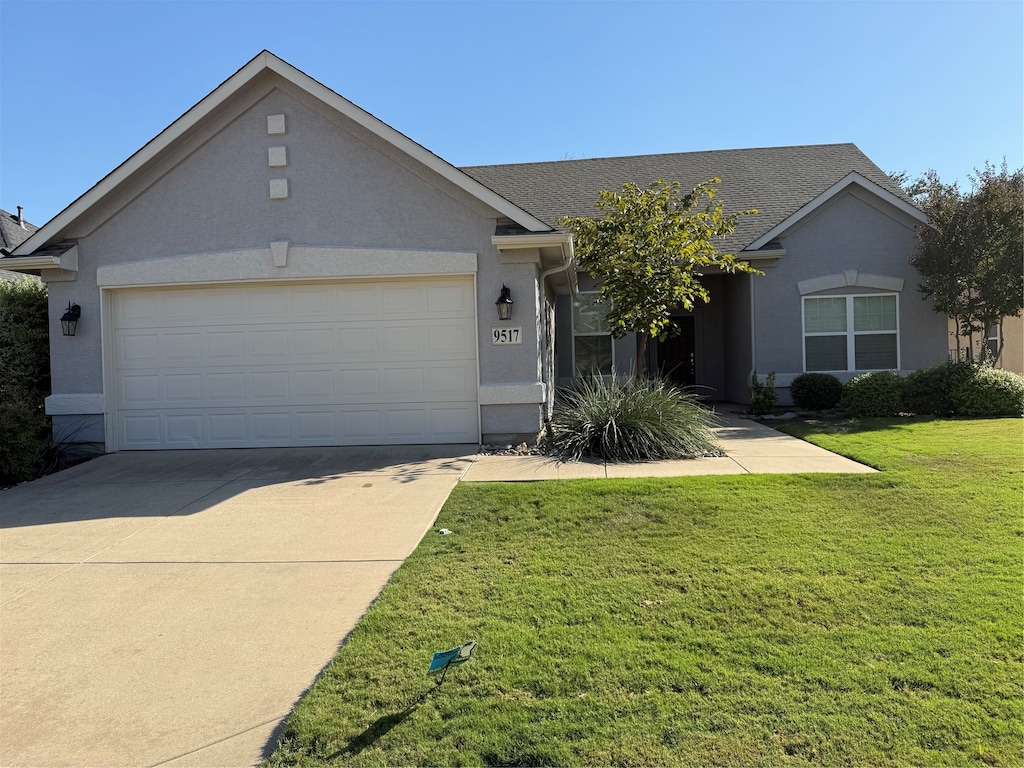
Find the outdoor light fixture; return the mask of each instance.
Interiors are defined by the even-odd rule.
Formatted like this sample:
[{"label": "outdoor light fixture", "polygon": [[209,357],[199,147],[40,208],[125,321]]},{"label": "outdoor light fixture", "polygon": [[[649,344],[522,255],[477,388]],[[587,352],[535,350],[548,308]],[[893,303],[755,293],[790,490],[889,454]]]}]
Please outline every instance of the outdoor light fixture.
[{"label": "outdoor light fixture", "polygon": [[513,301],[510,296],[510,289],[503,284],[499,297],[495,303],[498,315],[498,320],[510,320]]},{"label": "outdoor light fixture", "polygon": [[69,303],[66,312],[61,318],[62,332],[64,336],[75,336],[77,326],[81,313],[80,305]]}]

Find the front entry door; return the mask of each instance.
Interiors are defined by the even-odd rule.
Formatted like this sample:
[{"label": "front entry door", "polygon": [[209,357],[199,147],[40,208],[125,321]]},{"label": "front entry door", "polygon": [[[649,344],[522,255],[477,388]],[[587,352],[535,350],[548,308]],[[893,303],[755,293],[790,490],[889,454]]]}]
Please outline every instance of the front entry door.
[{"label": "front entry door", "polygon": [[696,385],[695,349],[694,318],[692,315],[671,318],[680,332],[657,344],[658,354],[658,372],[661,377],[679,386],[691,387]]}]

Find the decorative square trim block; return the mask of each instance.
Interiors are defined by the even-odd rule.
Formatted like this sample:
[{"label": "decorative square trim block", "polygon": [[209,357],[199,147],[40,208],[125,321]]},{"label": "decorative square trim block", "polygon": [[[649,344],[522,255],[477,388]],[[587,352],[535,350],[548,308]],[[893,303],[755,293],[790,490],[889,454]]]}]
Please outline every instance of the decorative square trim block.
[{"label": "decorative square trim block", "polygon": [[285,115],[281,114],[268,116],[267,121],[268,135],[281,135],[285,134]]},{"label": "decorative square trim block", "polygon": [[276,146],[268,148],[268,161],[270,167],[283,167],[287,165],[287,148],[284,146]]},{"label": "decorative square trim block", "polygon": [[271,179],[269,183],[270,199],[283,199],[287,198],[289,194],[288,185],[288,181],[285,177],[281,179]]}]

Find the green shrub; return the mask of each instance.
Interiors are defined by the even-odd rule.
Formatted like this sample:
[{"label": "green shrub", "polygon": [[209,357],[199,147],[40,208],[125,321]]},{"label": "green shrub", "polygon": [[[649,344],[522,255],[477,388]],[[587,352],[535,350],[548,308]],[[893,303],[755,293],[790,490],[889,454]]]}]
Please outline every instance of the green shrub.
[{"label": "green shrub", "polygon": [[904,399],[904,406],[906,410],[915,414],[945,416],[956,415],[957,411],[952,398],[952,393],[958,389],[961,383],[972,377],[974,365],[964,362],[947,362],[936,366],[915,371],[908,376],[905,382]]},{"label": "green shrub", "polygon": [[767,375],[765,385],[760,384],[758,376],[755,371],[752,380],[752,392],[751,397],[750,410],[753,415],[764,415],[770,413],[774,406],[776,401],[775,378],[775,372],[773,371]]},{"label": "green shrub", "polygon": [[957,382],[957,386],[950,394],[956,414],[964,416],[982,417],[1021,416],[1024,411],[1024,377],[1011,372],[984,366],[972,366],[972,375]]},{"label": "green shrub", "polygon": [[722,454],[713,437],[714,413],[700,404],[697,397],[660,379],[644,379],[608,383],[601,377],[590,377],[580,381],[574,388],[560,391],[549,426],[548,442],[566,459],[577,460],[584,455],[598,457],[611,462],[687,458]]},{"label": "green shrub", "polygon": [[843,387],[843,392],[839,406],[848,415],[856,418],[893,416],[902,413],[904,381],[897,373],[890,371],[875,371],[856,376]]},{"label": "green shrub", "polygon": [[818,373],[805,373],[796,377],[792,382],[790,388],[791,396],[795,405],[801,408],[816,410],[830,409],[837,406],[842,395],[843,385],[836,377],[830,374]]},{"label": "green shrub", "polygon": [[23,400],[5,400],[0,403],[0,488],[38,477],[45,473],[50,451],[50,423],[42,409]]},{"label": "green shrub", "polygon": [[37,280],[26,278],[15,282],[0,281],[0,487],[39,476],[43,472],[44,457],[50,446],[49,421],[44,412],[44,399],[50,392],[47,298],[45,286]]}]

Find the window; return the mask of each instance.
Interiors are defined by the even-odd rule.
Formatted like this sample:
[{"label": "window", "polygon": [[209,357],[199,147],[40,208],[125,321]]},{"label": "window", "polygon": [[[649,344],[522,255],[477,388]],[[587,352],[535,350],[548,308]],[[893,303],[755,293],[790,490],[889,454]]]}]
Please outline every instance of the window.
[{"label": "window", "polygon": [[989,323],[986,329],[986,334],[985,345],[988,356],[995,359],[999,351],[1000,333],[1000,321]]},{"label": "window", "polygon": [[574,370],[576,375],[612,375],[613,366],[612,340],[606,318],[607,306],[600,302],[600,294],[596,292],[580,292],[574,298],[573,307],[574,359]]},{"label": "window", "polygon": [[896,294],[857,295],[803,298],[805,371],[893,370],[899,368],[898,337],[898,298]]}]

